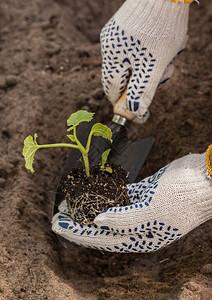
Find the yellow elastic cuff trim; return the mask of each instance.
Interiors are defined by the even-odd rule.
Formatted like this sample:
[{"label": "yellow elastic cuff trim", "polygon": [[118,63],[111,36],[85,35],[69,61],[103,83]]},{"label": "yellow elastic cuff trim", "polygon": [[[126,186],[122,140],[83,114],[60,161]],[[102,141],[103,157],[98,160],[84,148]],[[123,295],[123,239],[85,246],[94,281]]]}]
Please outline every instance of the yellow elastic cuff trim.
[{"label": "yellow elastic cuff trim", "polygon": [[211,176],[211,180],[212,178],[212,167],[210,161],[210,154],[212,150],[212,145],[210,145],[206,151],[206,166],[210,176]]},{"label": "yellow elastic cuff trim", "polygon": [[170,0],[176,3],[189,3],[193,2],[193,0]]}]

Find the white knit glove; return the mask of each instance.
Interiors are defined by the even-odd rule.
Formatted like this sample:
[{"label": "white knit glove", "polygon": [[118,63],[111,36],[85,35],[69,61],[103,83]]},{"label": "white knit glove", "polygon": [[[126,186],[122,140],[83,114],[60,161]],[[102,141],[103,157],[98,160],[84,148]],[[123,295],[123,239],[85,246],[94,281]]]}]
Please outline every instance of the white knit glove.
[{"label": "white knit glove", "polygon": [[176,3],[170,0],[126,0],[122,6],[104,27],[101,33],[102,63],[102,83],[106,94],[109,100],[114,104],[120,97],[129,82],[127,90],[127,103],[128,109],[137,117],[135,122],[144,123],[148,116],[148,108],[154,96],[156,89],[160,83],[165,81],[171,77],[174,68],[171,62],[185,47],[187,39],[187,34],[189,7],[189,3]]},{"label": "white knit glove", "polygon": [[114,252],[148,252],[155,251],[169,244],[178,239],[199,225],[212,217],[212,182],[206,167],[205,154],[190,154],[169,164],[169,165],[159,170],[156,174],[141,181],[141,182],[128,185],[128,194],[131,205],[124,207],[113,207],[98,215],[94,220],[95,226],[86,226],[80,225],[72,220],[68,212],[65,200],[60,206],[61,212],[57,213],[53,218],[52,225],[52,230],[59,235],[72,242],[84,246]]}]

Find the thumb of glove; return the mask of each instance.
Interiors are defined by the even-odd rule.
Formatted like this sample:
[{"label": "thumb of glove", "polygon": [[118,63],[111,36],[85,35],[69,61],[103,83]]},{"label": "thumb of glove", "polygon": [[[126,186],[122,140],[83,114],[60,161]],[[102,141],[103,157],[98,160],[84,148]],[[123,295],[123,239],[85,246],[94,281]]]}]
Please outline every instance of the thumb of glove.
[{"label": "thumb of glove", "polygon": [[129,110],[137,117],[136,120],[139,123],[145,123],[149,115],[148,108],[150,105],[155,94],[157,87],[161,84],[167,81],[172,75],[174,71],[174,66],[170,63],[167,68],[162,73],[161,69],[157,69],[154,64],[154,59],[150,59],[149,62],[143,62],[140,70],[133,72],[130,78],[127,91],[127,105]]}]

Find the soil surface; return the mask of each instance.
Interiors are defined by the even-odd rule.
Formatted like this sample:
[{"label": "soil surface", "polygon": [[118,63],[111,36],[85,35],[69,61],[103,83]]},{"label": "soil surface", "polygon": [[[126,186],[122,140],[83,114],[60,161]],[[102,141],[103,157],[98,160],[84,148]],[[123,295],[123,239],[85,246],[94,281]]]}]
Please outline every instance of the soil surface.
[{"label": "soil surface", "polygon": [[[28,134],[38,133],[38,143],[61,141],[61,133],[66,131],[66,119],[79,108],[88,108],[96,112],[97,119],[105,124],[109,123],[112,117],[112,107],[104,95],[101,84],[101,60],[99,34],[102,27],[124,1],[122,0],[86,0],[82,1],[58,0],[8,0],[0,2],[0,108],[1,132],[0,155],[0,185],[1,191],[0,216],[0,299],[5,300],[25,299],[30,300],[79,299],[98,300],[109,299],[113,300],[132,299],[169,299],[173,300],[198,299],[205,300],[212,299],[212,221],[203,224],[175,243],[157,252],[148,254],[122,254],[102,253],[95,250],[73,247],[65,249],[51,230],[51,223],[54,195],[67,155],[67,149],[44,150],[36,155],[35,174],[26,171],[21,153],[24,139]],[[133,138],[141,138],[151,135],[155,136],[156,140],[154,147],[139,177],[141,179],[152,174],[161,167],[173,160],[189,153],[203,153],[212,140],[211,115],[212,111],[211,92],[211,68],[212,46],[211,42],[212,22],[212,1],[201,0],[200,6],[193,2],[190,9],[189,38],[187,49],[175,62],[176,69],[173,78],[158,89],[150,109],[151,116],[144,126],[130,125],[129,136]]]}]

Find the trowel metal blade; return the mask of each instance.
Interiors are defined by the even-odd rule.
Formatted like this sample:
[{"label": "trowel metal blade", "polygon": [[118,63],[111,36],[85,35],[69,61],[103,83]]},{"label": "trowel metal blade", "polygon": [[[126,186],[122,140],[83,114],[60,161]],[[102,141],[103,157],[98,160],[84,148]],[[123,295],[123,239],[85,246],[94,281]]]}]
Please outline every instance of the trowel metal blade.
[{"label": "trowel metal blade", "polygon": [[97,137],[91,149],[89,157],[91,164],[98,164],[101,160],[101,155],[105,150],[110,148],[111,150],[108,161],[122,166],[129,175],[129,182],[131,183],[135,182],[138,175],[142,167],[145,162],[150,151],[154,143],[154,137],[148,137],[140,140],[134,141],[128,139],[127,135],[126,128],[120,125],[113,123],[110,127],[112,134],[112,138],[113,142],[112,144],[101,137]]},{"label": "trowel metal blade", "polygon": [[140,172],[142,167],[144,164],[154,143],[154,137],[149,137],[136,141],[132,141],[128,140],[125,144],[125,148],[122,147],[121,143],[116,145],[116,147],[112,147],[110,159],[110,161],[122,166],[126,171],[129,175],[129,183],[132,183],[136,181],[136,179]]}]

